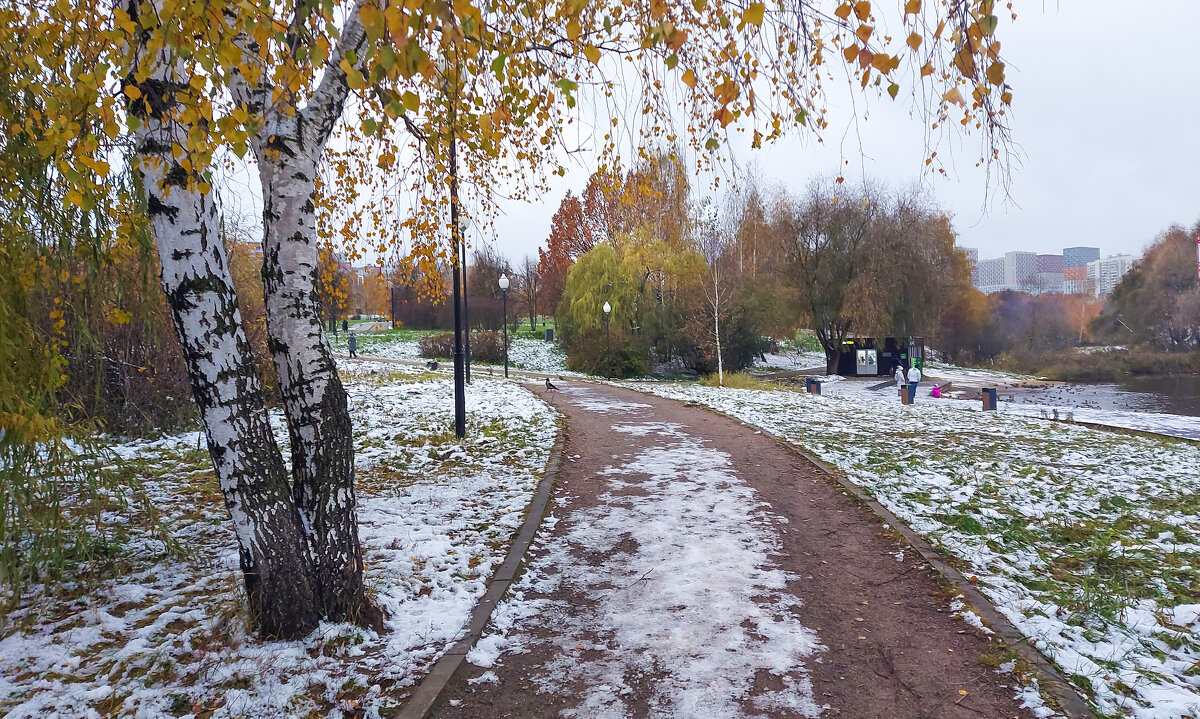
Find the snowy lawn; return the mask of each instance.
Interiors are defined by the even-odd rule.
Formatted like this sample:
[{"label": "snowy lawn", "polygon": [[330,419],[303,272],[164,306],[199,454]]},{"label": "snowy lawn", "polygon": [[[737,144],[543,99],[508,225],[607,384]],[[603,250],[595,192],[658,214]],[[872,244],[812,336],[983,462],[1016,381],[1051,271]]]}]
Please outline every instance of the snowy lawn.
[{"label": "snowy lawn", "polygon": [[[932,384],[953,381],[953,388],[975,385],[994,386],[1000,387],[998,409],[1001,414],[1017,414],[1031,417],[1064,419],[1139,431],[1151,432],[1189,439],[1200,439],[1200,417],[1158,412],[1128,410],[1086,406],[1069,390],[1055,396],[1045,395],[1026,395],[1019,398],[1023,401],[1010,401],[1003,380],[980,382],[978,378],[963,378],[978,371],[937,369],[929,371],[918,392],[918,402],[957,407],[966,410],[979,410],[981,406],[979,399],[935,399],[929,396]],[[897,404],[898,398],[894,385],[878,390],[871,390],[887,378],[845,378],[832,376],[821,378],[825,383],[821,394],[843,398],[859,402]],[[1098,390],[1103,391],[1105,386],[1097,386]]]},{"label": "snowy lawn", "polygon": [[[369,590],[389,614],[384,635],[347,624],[324,624],[304,641],[260,643],[247,633],[235,545],[206,452],[198,448],[198,433],[113,445],[109,469],[141,477],[184,555],[173,555],[132,516],[126,544],[114,549],[117,578],[71,584],[63,597],[33,592],[10,617],[0,645],[0,713],[8,717],[320,717],[373,716],[398,705],[408,689],[459,634],[493,570],[504,555],[542,473],[557,432],[557,414],[518,385],[480,380],[468,389],[469,440],[456,443],[451,428],[451,384],[446,378],[351,362],[342,369],[355,426],[360,528]],[[276,415],[276,434],[286,443],[286,432]]]},{"label": "snowy lawn", "polygon": [[866,401],[861,397],[825,397],[789,391],[735,390],[680,384],[628,385],[658,395],[707,405],[768,430],[806,448],[847,475],[942,550],[961,561],[962,569],[1037,647],[1056,662],[1105,716],[1174,719],[1200,717],[1200,444],[1182,440],[1111,434],[1078,426],[1007,414],[972,411],[953,403],[901,406],[890,393],[887,401]]},{"label": "snowy lawn", "polygon": [[788,371],[813,368],[819,368],[824,369],[826,365],[826,359],[823,352],[800,351],[789,351],[781,349],[778,353],[768,353],[760,358],[755,358],[753,368],[755,370],[778,371]]},{"label": "snowy lawn", "polygon": [[[549,374],[584,376],[567,369],[565,354],[558,343],[526,337],[509,336],[509,355],[510,367]],[[397,359],[420,360],[419,340],[422,335],[434,333],[415,330],[389,330],[384,332],[358,334],[357,351],[360,355]],[[338,352],[346,352],[346,333],[340,333],[332,343]],[[488,365],[476,360],[472,362],[472,367]]]}]

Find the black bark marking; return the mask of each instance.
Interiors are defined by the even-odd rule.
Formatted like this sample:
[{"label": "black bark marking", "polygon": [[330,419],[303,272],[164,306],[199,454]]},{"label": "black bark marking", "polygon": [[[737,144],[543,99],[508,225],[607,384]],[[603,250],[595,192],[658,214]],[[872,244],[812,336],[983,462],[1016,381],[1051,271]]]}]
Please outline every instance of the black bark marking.
[{"label": "black bark marking", "polygon": [[296,154],[282,135],[275,135],[269,138],[266,144],[267,148],[275,150],[291,158],[296,158]]},{"label": "black bark marking", "polygon": [[171,186],[185,188],[188,186],[189,174],[179,163],[172,163],[164,178],[164,187]]},{"label": "black bark marking", "polygon": [[147,214],[151,220],[159,216],[164,216],[170,220],[173,225],[177,219],[179,212],[179,208],[164,203],[159,199],[158,195],[147,187]]}]

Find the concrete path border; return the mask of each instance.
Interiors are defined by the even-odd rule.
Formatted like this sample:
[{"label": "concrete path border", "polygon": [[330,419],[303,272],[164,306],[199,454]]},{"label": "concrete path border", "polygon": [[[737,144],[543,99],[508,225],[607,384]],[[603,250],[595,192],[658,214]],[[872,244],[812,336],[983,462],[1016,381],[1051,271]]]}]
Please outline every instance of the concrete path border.
[{"label": "concrete path border", "polygon": [[425,719],[442,691],[462,664],[466,655],[479,639],[498,603],[516,579],[527,552],[544,518],[565,450],[566,428],[560,421],[558,437],[553,447],[541,480],[529,505],[525,519],[517,533],[504,561],[489,580],[486,591],[473,609],[464,634],[438,660],[394,716],[397,719]]},{"label": "concrete path border", "polygon": [[874,513],[894,530],[901,534],[917,553],[965,598],[966,602],[1003,641],[1011,649],[1030,665],[1036,675],[1042,693],[1049,696],[1058,704],[1057,708],[1072,719],[1099,719],[1075,687],[1067,680],[1053,663],[1029,643],[1029,639],[1018,630],[992,603],[981,591],[922,537],[859,486],[850,481],[844,474],[828,465],[807,450],[764,428],[705,405],[693,403],[697,406],[759,431],[777,441],[780,445],[811,463]]}]

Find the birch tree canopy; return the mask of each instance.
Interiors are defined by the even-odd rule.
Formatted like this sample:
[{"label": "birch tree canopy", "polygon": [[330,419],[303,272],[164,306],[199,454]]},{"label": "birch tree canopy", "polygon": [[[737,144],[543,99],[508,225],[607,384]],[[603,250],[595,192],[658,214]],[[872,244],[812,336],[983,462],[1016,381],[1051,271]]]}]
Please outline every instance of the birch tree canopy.
[{"label": "birch tree canopy", "polygon": [[[818,2],[739,0],[565,0],[561,2],[454,0],[0,0],[0,59],[7,67],[4,141],[30,145],[56,166],[50,193],[66,207],[83,213],[103,204],[116,175],[133,173],[146,198],[144,216],[116,219],[114,233],[147,220],[158,247],[162,278],[240,553],[251,614],[266,636],[303,636],[322,618],[376,622],[365,595],[355,515],[353,458],[346,401],[320,317],[320,246],[334,242],[386,252],[404,236],[410,262],[430,268],[450,251],[445,225],[450,143],[460,148],[461,181],[483,216],[499,197],[533,197],[547,173],[562,173],[571,127],[581,124],[602,161],[637,160],[662,142],[688,146],[702,165],[718,160],[729,132],[747,132],[759,147],[791,131],[819,133],[829,125],[824,89],[831,82],[849,82],[859,92],[886,100],[909,96],[937,133],[955,125],[980,137],[982,163],[1002,159],[1007,140],[1006,107],[1012,99],[996,34],[1001,8],[992,0]],[[263,197],[263,275],[268,337],[291,441],[291,469],[287,468],[270,428],[220,230],[222,176],[252,159]],[[6,185],[17,205],[28,188]]]}]

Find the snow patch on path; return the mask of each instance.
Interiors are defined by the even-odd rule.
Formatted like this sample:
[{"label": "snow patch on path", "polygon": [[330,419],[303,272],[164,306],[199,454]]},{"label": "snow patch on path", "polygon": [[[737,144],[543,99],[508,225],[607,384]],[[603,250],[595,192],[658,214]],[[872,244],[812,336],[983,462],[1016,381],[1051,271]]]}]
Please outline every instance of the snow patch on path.
[{"label": "snow patch on path", "polygon": [[[562,716],[601,719],[629,716],[633,697],[648,704],[649,715],[664,717],[736,717],[784,708],[805,716],[817,716],[824,709],[816,703],[805,662],[820,646],[816,633],[800,624],[801,601],[785,587],[790,577],[775,560],[782,548],[769,509],[732,469],[730,457],[673,423],[623,423],[612,429],[635,436],[656,436],[659,442],[598,473],[610,483],[597,506],[574,512],[559,520],[565,531],[547,540],[545,549],[493,615],[492,632],[467,659],[482,666],[492,666],[504,651],[523,652],[539,641],[532,633],[549,634],[558,645],[550,661],[532,674],[541,692],[580,696],[578,705],[563,711]],[[589,391],[576,391],[572,398],[590,411],[606,413],[647,405],[614,401]],[[779,679],[780,689],[753,694],[755,677],[764,671]],[[595,565],[579,559],[587,556],[602,557]]]},{"label": "snow patch on path", "polygon": [[573,402],[587,411],[609,414],[628,414],[651,408],[648,404],[619,400],[612,397],[603,395],[594,389],[580,386],[562,387],[561,391],[571,398]]}]

